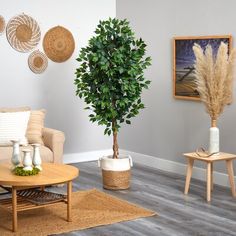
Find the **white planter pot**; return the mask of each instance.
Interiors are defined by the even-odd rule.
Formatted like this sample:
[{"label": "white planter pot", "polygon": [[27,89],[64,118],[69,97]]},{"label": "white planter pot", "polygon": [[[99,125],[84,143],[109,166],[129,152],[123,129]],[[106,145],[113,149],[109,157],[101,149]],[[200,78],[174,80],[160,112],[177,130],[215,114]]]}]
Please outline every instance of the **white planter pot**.
[{"label": "white planter pot", "polygon": [[118,159],[114,159],[113,160],[112,155],[108,155],[110,156],[105,156],[99,159],[98,162],[98,166],[102,168],[101,169],[105,170],[114,171],[125,171],[130,169],[133,165],[132,159],[131,156],[127,155],[119,155],[119,157]]},{"label": "white planter pot", "polygon": [[103,157],[98,160],[98,166],[102,169],[103,181],[103,187],[106,189],[119,190],[124,189],[128,189],[130,186],[130,177],[131,173],[130,170],[133,165],[132,158],[129,156],[119,155],[119,159],[113,159],[112,156]]}]

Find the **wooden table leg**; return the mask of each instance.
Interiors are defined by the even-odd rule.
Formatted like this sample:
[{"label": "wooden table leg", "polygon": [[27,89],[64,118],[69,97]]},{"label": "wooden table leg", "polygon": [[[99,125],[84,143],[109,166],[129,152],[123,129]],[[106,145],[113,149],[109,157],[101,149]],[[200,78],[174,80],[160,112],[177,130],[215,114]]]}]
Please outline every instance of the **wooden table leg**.
[{"label": "wooden table leg", "polygon": [[227,160],[226,163],[228,173],[230,185],[231,185],[232,196],[234,197],[236,196],[235,189],[234,173],[233,166],[233,160]]},{"label": "wooden table leg", "polygon": [[212,166],[210,162],[208,162],[207,165],[207,200],[208,202],[211,201],[211,186],[212,186],[211,184],[212,180],[211,182],[211,177],[212,173],[211,172],[211,168]]},{"label": "wooden table leg", "polygon": [[42,186],[40,187],[41,191],[45,191],[45,186]]},{"label": "wooden table leg", "polygon": [[16,232],[17,230],[17,191],[15,187],[13,185],[12,190],[12,228],[13,232]]},{"label": "wooden table leg", "polygon": [[211,164],[211,191],[213,191],[214,184],[213,171],[213,161]]},{"label": "wooden table leg", "polygon": [[191,178],[192,174],[193,164],[194,164],[194,160],[190,158],[187,159],[188,163],[186,176],[185,189],[184,194],[188,194],[190,183]]},{"label": "wooden table leg", "polygon": [[67,184],[67,221],[69,222],[73,221],[71,219],[71,203],[72,187],[72,181],[69,181]]}]

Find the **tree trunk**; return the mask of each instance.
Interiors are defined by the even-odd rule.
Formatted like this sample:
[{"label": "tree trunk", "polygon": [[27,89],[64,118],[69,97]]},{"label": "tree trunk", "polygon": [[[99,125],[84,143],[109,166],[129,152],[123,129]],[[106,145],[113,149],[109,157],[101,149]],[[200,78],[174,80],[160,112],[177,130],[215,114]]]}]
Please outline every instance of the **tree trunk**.
[{"label": "tree trunk", "polygon": [[[119,150],[117,149],[119,149],[117,137],[117,131],[113,129],[113,158],[116,159],[117,159],[119,154]],[[112,128],[116,128],[115,127],[116,122],[114,120],[112,123]]]}]

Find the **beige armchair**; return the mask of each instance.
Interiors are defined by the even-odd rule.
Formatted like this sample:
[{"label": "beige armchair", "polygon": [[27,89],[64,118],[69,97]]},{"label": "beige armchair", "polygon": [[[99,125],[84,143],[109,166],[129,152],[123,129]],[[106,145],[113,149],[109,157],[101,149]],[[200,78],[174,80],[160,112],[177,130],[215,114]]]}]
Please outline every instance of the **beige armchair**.
[{"label": "beige armchair", "polygon": [[[64,162],[63,161],[63,149],[65,138],[64,133],[60,131],[53,129],[47,128],[43,128],[43,139],[44,145],[41,145],[40,150],[40,154],[43,162],[60,163]],[[3,161],[10,160],[12,155],[12,146],[0,146],[0,162]],[[26,147],[31,149],[33,148],[30,145]],[[25,148],[25,147],[20,147],[22,148],[20,149]]]},{"label": "beige armchair", "polygon": [[43,131],[43,141],[45,146],[51,150],[53,154],[53,158],[51,162],[58,163],[63,163],[63,150],[65,138],[64,133],[60,131],[53,129],[48,128],[44,128]]}]

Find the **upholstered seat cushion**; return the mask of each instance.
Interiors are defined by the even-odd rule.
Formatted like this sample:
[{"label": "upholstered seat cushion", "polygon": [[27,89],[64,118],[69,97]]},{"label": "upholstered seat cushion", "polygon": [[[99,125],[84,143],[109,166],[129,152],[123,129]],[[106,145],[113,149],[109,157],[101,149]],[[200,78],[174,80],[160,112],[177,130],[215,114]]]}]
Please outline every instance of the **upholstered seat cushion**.
[{"label": "upholstered seat cushion", "polygon": [[[53,153],[49,148],[45,146],[41,146],[40,149],[40,154],[43,162],[53,162]],[[1,147],[0,145],[0,162],[7,160],[11,160],[12,152],[12,146],[5,147]],[[33,150],[32,146],[28,145],[30,146],[25,147],[21,147],[21,150],[25,148]],[[32,157],[33,153],[33,151],[31,154]],[[21,156],[23,157],[23,153]]]}]

